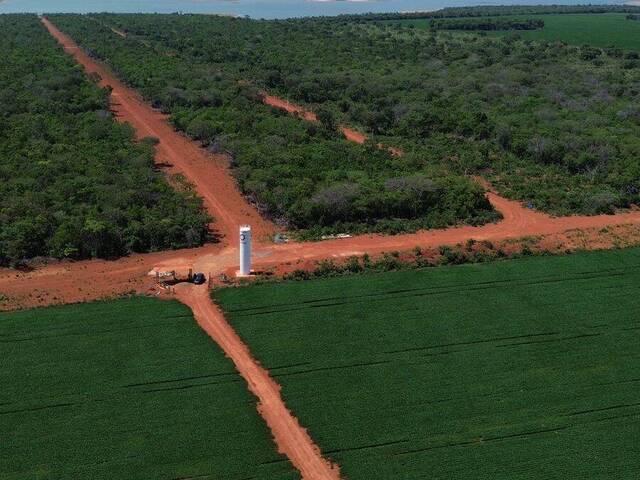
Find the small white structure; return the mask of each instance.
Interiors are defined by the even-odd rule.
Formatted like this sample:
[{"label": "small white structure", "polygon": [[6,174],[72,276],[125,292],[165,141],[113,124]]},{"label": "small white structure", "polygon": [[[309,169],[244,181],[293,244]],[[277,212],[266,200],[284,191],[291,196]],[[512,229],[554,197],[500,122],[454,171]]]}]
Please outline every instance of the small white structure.
[{"label": "small white structure", "polygon": [[240,227],[239,237],[240,245],[239,253],[240,259],[240,265],[239,276],[249,276],[251,273],[251,227],[247,225]]}]

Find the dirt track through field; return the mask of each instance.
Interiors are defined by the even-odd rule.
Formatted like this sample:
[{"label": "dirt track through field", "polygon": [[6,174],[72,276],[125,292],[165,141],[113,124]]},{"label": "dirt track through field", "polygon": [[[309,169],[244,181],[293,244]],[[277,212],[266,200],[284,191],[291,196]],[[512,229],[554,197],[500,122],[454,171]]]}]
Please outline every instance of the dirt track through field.
[{"label": "dirt track through field", "polygon": [[236,368],[247,382],[249,389],[258,399],[258,410],[272,431],[280,452],[288,457],[291,462],[300,472],[305,480],[336,480],[340,478],[338,468],[323,459],[318,448],[296,419],[285,406],[280,394],[280,386],[273,381],[266,370],[255,361],[247,347],[226,320],[218,307],[213,303],[205,286],[196,286],[188,284],[180,284],[175,287],[177,298],[191,308],[198,323],[216,342],[234,363]]},{"label": "dirt track through field", "polygon": [[135,90],[125,86],[103,65],[90,57],[69,37],[56,28],[48,19],[43,18],[42,22],[50,32],[88,73],[96,73],[101,77],[100,86],[112,88],[112,108],[118,120],[132,125],[136,132],[137,138],[155,137],[160,140],[156,152],[156,164],[167,166],[171,173],[181,173],[191,182],[204,201],[206,209],[216,218],[212,227],[223,237],[223,241],[233,243],[238,239],[238,225],[246,223],[252,225],[258,237],[272,234],[276,230],[275,226],[261,217],[239,192],[228,168],[228,159],[222,155],[212,155],[192,141],[174,130],[168,122],[168,117],[153,109],[142,100]]},{"label": "dirt track through field", "polygon": [[[263,240],[275,231],[274,225],[260,217],[257,211],[243,198],[230,174],[225,157],[211,155],[192,141],[176,132],[169,124],[166,117],[145,104],[135,91],[123,85],[102,65],[88,56],[70,39],[44,18],[47,29],[86,70],[101,75],[101,85],[113,88],[113,108],[119,121],[126,121],[135,128],[137,137],[154,136],[160,140],[156,153],[156,163],[170,165],[169,172],[184,174],[203,199],[207,211],[216,217],[215,227],[224,237],[222,243],[193,249],[134,255],[115,261],[96,260],[55,264],[28,272],[0,269],[0,292],[10,300],[0,304],[1,309],[85,301],[132,292],[144,293],[157,292],[150,272],[172,270],[184,272],[190,268],[212,275],[232,271],[238,264],[237,239],[239,224],[251,224],[257,238],[253,262],[258,269],[304,261],[394,251],[407,251],[416,246],[426,247],[460,243],[472,238],[478,240],[502,240],[532,235],[555,235],[573,229],[593,229],[622,224],[640,224],[640,212],[584,217],[579,216],[555,218],[525,208],[518,202],[505,199],[492,192],[486,193],[490,202],[505,218],[500,222],[478,227],[464,226],[397,236],[363,235],[314,243],[294,243],[274,245]],[[206,288],[181,285],[176,288],[178,297],[193,309],[196,319],[230,356],[260,402],[260,411],[273,433],[279,448],[302,473],[305,479],[338,479],[339,472],[324,460],[308,435],[282,402],[277,385],[257,362],[209,298]],[[308,121],[318,121],[314,114],[275,97],[265,97],[265,103],[297,114]],[[366,141],[362,133],[342,130],[346,138],[359,143]]]}]

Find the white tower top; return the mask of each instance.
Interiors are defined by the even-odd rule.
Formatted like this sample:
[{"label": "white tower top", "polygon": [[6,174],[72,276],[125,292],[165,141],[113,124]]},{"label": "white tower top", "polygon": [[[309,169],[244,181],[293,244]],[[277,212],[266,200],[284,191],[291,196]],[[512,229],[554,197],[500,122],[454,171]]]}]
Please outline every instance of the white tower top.
[{"label": "white tower top", "polygon": [[240,227],[239,232],[239,249],[240,265],[239,276],[247,276],[251,274],[251,228],[248,224]]}]

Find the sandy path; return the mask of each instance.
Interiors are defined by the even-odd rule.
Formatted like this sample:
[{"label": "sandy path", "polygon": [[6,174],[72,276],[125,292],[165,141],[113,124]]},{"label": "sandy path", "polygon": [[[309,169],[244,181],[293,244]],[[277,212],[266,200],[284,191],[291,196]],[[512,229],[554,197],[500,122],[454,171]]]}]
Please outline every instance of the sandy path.
[{"label": "sandy path", "polygon": [[249,389],[258,399],[258,410],[272,431],[280,452],[288,457],[292,463],[301,473],[304,480],[336,480],[340,478],[338,468],[322,458],[319,450],[305,430],[285,406],[280,394],[280,387],[253,358],[249,350],[225,319],[221,311],[211,300],[206,287],[186,284],[176,285],[177,298],[191,308],[198,323],[216,342],[234,363],[238,371],[247,382]]},{"label": "sandy path", "polygon": [[114,33],[123,38],[127,38],[127,34],[123,31],[116,28],[112,26],[108,25],[105,24],[98,19],[94,17],[87,17],[89,18],[105,28],[107,28],[113,32]]},{"label": "sandy path", "polygon": [[124,85],[100,63],[91,58],[69,37],[56,28],[48,19],[43,18],[42,22],[51,33],[88,73],[96,73],[101,77],[100,86],[112,88],[112,107],[119,121],[129,123],[134,127],[138,138],[150,136],[160,139],[156,152],[156,163],[164,166],[168,165],[170,172],[183,174],[193,185],[199,195],[203,198],[205,207],[214,217],[215,221],[212,227],[223,237],[223,241],[233,243],[237,241],[238,225],[246,223],[251,224],[258,237],[271,235],[276,229],[274,225],[262,218],[259,214],[242,196],[229,172],[227,158],[222,155],[212,155],[192,141],[176,132],[169,124],[166,116],[153,109],[140,98],[136,91]]}]

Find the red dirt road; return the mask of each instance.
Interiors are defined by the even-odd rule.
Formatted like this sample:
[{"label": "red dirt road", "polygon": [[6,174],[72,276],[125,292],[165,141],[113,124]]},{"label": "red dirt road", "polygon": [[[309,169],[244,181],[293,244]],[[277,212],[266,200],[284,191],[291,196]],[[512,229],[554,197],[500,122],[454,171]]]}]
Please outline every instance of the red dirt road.
[{"label": "red dirt road", "polygon": [[[263,100],[264,104],[280,109],[292,114],[296,115],[305,120],[314,123],[318,121],[316,114],[311,111],[306,109],[302,106],[294,104],[278,97],[271,95],[264,95]],[[359,144],[364,144],[367,139],[366,135],[354,129],[344,126],[340,126],[339,128],[346,140]],[[404,152],[400,149],[395,147],[387,147],[381,144],[377,144],[380,149],[386,148],[393,156],[402,156]]]},{"label": "red dirt road", "polygon": [[[257,238],[253,262],[257,269],[335,257],[409,250],[416,246],[429,247],[460,243],[472,238],[478,240],[502,240],[534,235],[560,235],[571,229],[596,229],[611,225],[631,224],[640,225],[640,211],[590,217],[570,217],[554,218],[522,207],[520,203],[504,199],[492,192],[486,194],[494,206],[505,218],[498,223],[477,227],[464,226],[395,236],[365,235],[314,243],[294,243],[275,245],[259,241],[275,231],[275,227],[260,217],[258,213],[239,193],[227,167],[227,159],[222,156],[213,156],[193,142],[179,134],[168,123],[166,117],[145,104],[135,91],[124,86],[108,70],[88,56],[47,20],[43,18],[43,23],[65,48],[89,73],[96,72],[102,77],[101,86],[112,86],[115,111],[119,120],[128,122],[135,128],[138,137],[153,136],[160,139],[155,160],[160,164],[171,164],[170,172],[183,173],[204,200],[206,209],[216,217],[215,227],[224,235],[223,243],[194,249],[135,255],[115,261],[97,260],[54,264],[28,272],[0,269],[0,310],[89,300],[133,292],[143,293],[156,292],[150,272],[173,270],[184,272],[189,268],[211,275],[233,271],[237,266],[237,234],[239,224],[251,223]],[[280,396],[278,386],[252,357],[249,351],[208,297],[206,288],[180,285],[175,288],[179,299],[191,307],[199,323],[221,346],[232,359],[260,402],[260,411],[272,430],[279,448],[302,473],[305,479],[339,479],[339,471],[325,461],[309,436],[285,407]],[[264,102],[297,114],[309,121],[318,121],[313,113],[274,97],[267,97]],[[352,136],[353,141],[364,141],[364,137]]]},{"label": "red dirt road", "polygon": [[[115,261],[97,260],[62,263],[43,267],[30,272],[20,272],[9,269],[0,269],[0,292],[9,298],[5,303],[0,303],[0,310],[84,301],[123,294],[129,292],[147,293],[153,285],[153,278],[147,275],[151,270],[187,272],[189,268],[216,276],[220,272],[232,273],[238,266],[238,245],[223,247],[216,245],[207,245],[201,248],[133,255]],[[254,265],[256,269],[266,269],[296,262],[317,260],[394,251],[408,251],[416,246],[433,247],[462,243],[469,239],[497,241],[538,235],[553,236],[572,230],[599,229],[611,225],[640,224],[640,212],[636,211],[614,215],[553,217],[522,207],[518,202],[507,200],[489,192],[487,196],[493,205],[505,217],[500,222],[476,227],[464,226],[392,236],[365,235],[319,242],[291,243],[279,245],[257,243],[254,250]]]},{"label": "red dirt road", "polygon": [[101,77],[100,86],[112,88],[112,107],[119,121],[130,123],[134,128],[138,138],[152,136],[160,140],[156,150],[156,163],[164,166],[169,165],[170,173],[181,173],[191,182],[198,193],[203,198],[206,210],[216,218],[212,227],[222,236],[225,243],[235,243],[238,237],[238,225],[247,223],[252,225],[258,237],[271,235],[276,231],[276,227],[264,219],[259,214],[244,198],[238,190],[235,182],[229,173],[227,157],[220,155],[212,155],[192,141],[176,132],[170,125],[167,117],[146,104],[134,90],[124,85],[104,66],[90,57],[69,37],[56,28],[48,19],[43,18],[42,22],[68,53],[72,55],[85,69],[87,73],[96,73]]},{"label": "red dirt road", "polygon": [[[366,253],[377,254],[386,251],[407,251],[416,246],[429,247],[460,243],[472,238],[479,240],[501,240],[532,235],[552,235],[575,229],[586,229],[640,222],[640,212],[585,217],[575,216],[554,218],[525,208],[518,202],[507,200],[492,192],[487,195],[492,204],[505,218],[500,222],[479,227],[464,226],[397,236],[366,235],[314,243],[276,245],[259,241],[276,228],[264,219],[242,197],[229,173],[224,156],[212,156],[194,142],[179,134],[167,122],[166,117],[145,104],[133,90],[124,86],[102,65],[90,58],[70,39],[44,18],[44,25],[89,72],[97,72],[102,78],[101,85],[111,85],[117,103],[114,107],[120,121],[127,121],[135,128],[138,137],[152,135],[160,139],[156,156],[156,163],[173,163],[173,171],[183,173],[203,198],[207,210],[217,218],[216,226],[225,236],[223,243],[194,249],[135,255],[115,261],[95,260],[79,262],[68,262],[43,267],[29,273],[0,268],[0,292],[8,299],[0,300],[0,310],[93,300],[132,292],[147,293],[154,283],[147,273],[153,270],[186,272],[189,268],[209,274],[232,271],[237,265],[237,237],[238,225],[249,222],[257,234],[254,263],[258,270],[296,262],[342,257]],[[299,115],[309,121],[316,121],[315,114],[271,95],[264,98],[268,104]]]},{"label": "red dirt road", "polygon": [[263,102],[267,105],[283,110],[294,115],[296,115],[305,120],[311,122],[317,122],[318,120],[316,114],[298,105],[293,104],[285,100],[275,96],[269,95],[265,95],[263,98]]},{"label": "red dirt road", "polygon": [[258,410],[272,431],[280,452],[288,457],[292,463],[300,472],[305,480],[336,480],[340,478],[338,468],[323,459],[317,446],[286,407],[280,395],[280,386],[273,381],[267,371],[254,360],[249,350],[225,319],[221,311],[211,300],[206,287],[187,284],[180,284],[175,287],[177,298],[191,308],[198,323],[224,351],[234,363],[238,371],[247,382],[249,389],[258,399]]}]

